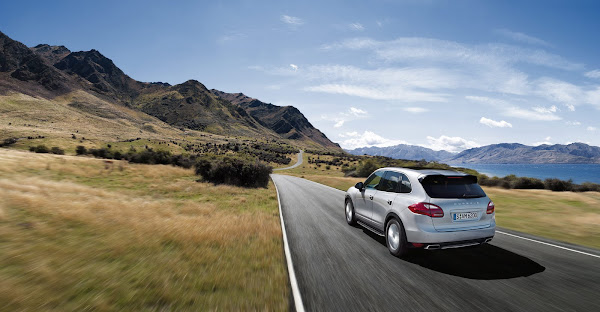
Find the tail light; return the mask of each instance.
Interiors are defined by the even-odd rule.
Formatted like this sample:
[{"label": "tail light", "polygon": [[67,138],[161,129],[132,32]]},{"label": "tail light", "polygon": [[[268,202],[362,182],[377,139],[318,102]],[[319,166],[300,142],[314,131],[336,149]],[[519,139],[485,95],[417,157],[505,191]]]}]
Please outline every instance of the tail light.
[{"label": "tail light", "polygon": [[495,203],[494,205],[493,201],[490,201],[487,206],[486,214],[490,214],[494,213],[495,209]]},{"label": "tail light", "polygon": [[408,207],[413,213],[425,215],[432,217],[443,217],[444,213],[442,209],[438,206],[434,204],[428,203],[419,203],[411,205]]}]

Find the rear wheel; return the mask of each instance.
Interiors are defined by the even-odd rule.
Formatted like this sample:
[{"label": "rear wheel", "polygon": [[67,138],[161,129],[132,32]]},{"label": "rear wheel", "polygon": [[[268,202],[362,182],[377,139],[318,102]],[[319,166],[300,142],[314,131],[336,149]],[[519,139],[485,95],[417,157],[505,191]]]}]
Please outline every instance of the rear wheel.
[{"label": "rear wheel", "polygon": [[346,220],[349,225],[355,225],[356,223],[356,218],[354,208],[351,200],[347,199],[345,205],[345,212]]},{"label": "rear wheel", "polygon": [[404,229],[401,223],[396,219],[390,219],[386,226],[386,244],[391,254],[397,257],[401,257],[407,254],[408,250],[408,245]]}]

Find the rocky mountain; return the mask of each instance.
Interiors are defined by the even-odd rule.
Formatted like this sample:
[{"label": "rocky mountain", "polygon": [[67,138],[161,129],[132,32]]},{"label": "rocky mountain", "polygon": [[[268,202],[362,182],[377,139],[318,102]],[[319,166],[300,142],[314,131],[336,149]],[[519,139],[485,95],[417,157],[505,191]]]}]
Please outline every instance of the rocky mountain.
[{"label": "rocky mountain", "polygon": [[50,63],[23,44],[8,37],[4,33],[0,32],[0,92],[15,91],[22,93],[31,95],[40,94],[48,96],[52,93],[66,92],[70,90],[69,79],[60,71],[53,67]]},{"label": "rocky mountain", "polygon": [[361,155],[384,156],[398,159],[417,160],[424,159],[428,161],[439,161],[450,158],[455,155],[444,150],[436,151],[425,147],[403,144],[386,147],[364,147],[346,151],[354,155]]},{"label": "rocky mountain", "polygon": [[600,163],[600,147],[592,146],[582,143],[573,143],[566,145],[557,144],[552,145],[529,146],[516,143],[500,143],[466,150],[443,161],[453,164],[470,163],[493,164],[530,164],[553,163]]},{"label": "rocky mountain", "polygon": [[566,145],[551,145],[529,146],[517,143],[501,143],[469,149],[456,154],[445,151],[435,151],[423,147],[403,144],[387,147],[364,147],[346,151],[355,155],[362,155],[385,156],[398,159],[404,159],[417,160],[424,159],[430,161],[437,161],[452,164],[464,164],[468,163],[481,164],[522,164],[565,163],[600,163],[600,147],[592,146],[582,143],[573,143]]},{"label": "rocky mountain", "polygon": [[[0,32],[0,94],[21,93],[31,96],[52,99],[58,96],[64,97],[74,92],[85,92],[106,102],[138,110],[180,129],[191,129],[227,135],[276,139],[288,139],[315,148],[330,148],[339,149],[338,145],[332,142],[309,122],[299,110],[291,106],[282,107],[265,103],[246,97],[237,99],[229,94],[215,90],[209,90],[200,82],[192,80],[172,86],[167,83],[158,82],[150,83],[137,81],[126,74],[109,59],[96,50],[73,52],[63,46],[53,46],[42,44],[29,48]],[[80,102],[68,105],[75,107],[88,107],[89,112],[94,110],[88,104]]]},{"label": "rocky mountain", "polygon": [[211,92],[220,98],[228,101],[244,109],[255,119],[262,125],[272,130],[276,133],[285,138],[295,140],[309,140],[314,141],[325,147],[330,147],[339,148],[339,145],[330,141],[324,134],[313,126],[298,109],[292,106],[278,106],[255,99],[247,96],[242,93],[228,93],[213,89]]}]

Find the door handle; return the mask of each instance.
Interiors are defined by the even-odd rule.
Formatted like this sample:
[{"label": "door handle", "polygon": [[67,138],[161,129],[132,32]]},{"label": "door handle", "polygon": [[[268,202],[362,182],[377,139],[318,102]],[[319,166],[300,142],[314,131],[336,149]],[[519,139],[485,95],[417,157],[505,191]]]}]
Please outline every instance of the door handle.
[{"label": "door handle", "polygon": [[373,199],[373,195],[369,195],[369,197],[372,201]]},{"label": "door handle", "polygon": [[389,200],[386,202],[390,205],[392,205],[392,202],[393,201]]}]

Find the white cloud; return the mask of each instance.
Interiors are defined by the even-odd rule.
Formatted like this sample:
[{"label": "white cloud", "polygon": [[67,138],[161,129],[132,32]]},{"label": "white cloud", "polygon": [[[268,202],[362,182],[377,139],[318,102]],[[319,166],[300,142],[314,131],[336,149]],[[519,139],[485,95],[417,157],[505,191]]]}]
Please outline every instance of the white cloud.
[{"label": "white cloud", "polygon": [[292,25],[298,26],[304,24],[304,21],[301,19],[300,18],[287,15],[282,15],[280,18],[281,21],[287,24]]},{"label": "white cloud", "polygon": [[585,75],[585,76],[589,78],[593,78],[595,79],[600,78],[600,69],[596,69],[596,70],[589,71],[583,74]]},{"label": "white cloud", "polygon": [[580,126],[581,124],[581,122],[577,121],[566,121],[566,124],[569,125],[576,126]]},{"label": "white cloud", "polygon": [[585,129],[588,131],[592,131],[592,132],[597,130],[597,128],[592,126],[589,126]]},{"label": "white cloud", "polygon": [[483,117],[482,116],[479,122],[490,127],[499,127],[501,128],[508,127],[512,128],[512,124],[507,122],[503,120],[499,121],[497,121]]},{"label": "white cloud", "polygon": [[438,94],[422,92],[406,89],[389,87],[381,88],[357,85],[329,84],[322,84],[324,85],[312,86],[304,88],[305,91],[330,93],[331,94],[341,94],[379,100],[396,100],[408,102],[422,101],[431,102],[445,102],[446,100],[443,94]]},{"label": "white cloud", "polygon": [[547,145],[552,145],[553,143],[551,141],[552,138],[550,136],[546,137],[543,141],[533,143],[532,145],[534,146]]},{"label": "white cloud", "polygon": [[385,138],[373,132],[369,131],[364,131],[364,133],[360,134],[357,132],[348,132],[339,135],[340,137],[347,138],[339,143],[342,148],[347,149],[353,149],[361,147],[373,146],[382,147],[391,146],[401,144],[409,144],[405,141],[401,140],[397,140]]},{"label": "white cloud", "polygon": [[431,136],[427,136],[428,145],[420,145],[435,150],[444,150],[455,153],[463,150],[477,147],[482,146],[475,142],[464,139],[460,137],[451,137],[443,135],[437,138]]},{"label": "white cloud", "polygon": [[339,128],[343,126],[346,122],[350,121],[364,118],[368,117],[368,112],[364,110],[354,107],[350,107],[346,112],[342,112],[334,115],[323,115],[320,117],[324,120],[334,121],[334,128]]},{"label": "white cloud", "polygon": [[471,45],[450,41],[430,38],[416,37],[403,37],[388,41],[379,41],[368,38],[355,38],[323,46],[323,49],[368,49],[373,50],[378,58],[388,61],[413,61],[426,60],[431,62],[448,63],[456,63],[467,65],[483,66],[486,70],[491,68],[502,69],[517,63],[526,63],[566,70],[578,70],[583,69],[583,65],[569,61],[558,55],[549,53],[543,50],[527,48],[504,44],[489,44]]},{"label": "white cloud", "polygon": [[354,107],[350,107],[350,114],[351,114],[357,117],[362,117],[367,115],[367,112],[361,109],[356,108]]},{"label": "white cloud", "polygon": [[294,64],[290,64],[289,66],[295,71],[299,70],[298,69],[298,66]]},{"label": "white cloud", "polygon": [[518,107],[507,102],[502,100],[487,97],[479,96],[466,96],[465,98],[471,101],[477,102],[489,105],[501,110],[502,114],[506,116],[529,120],[540,121],[553,121],[563,119],[552,112],[553,108],[546,109],[537,107],[531,110]]},{"label": "white cloud", "polygon": [[361,24],[359,23],[352,23],[348,25],[351,30],[362,31],[366,28]]},{"label": "white cloud", "polygon": [[419,107],[404,107],[403,110],[410,113],[422,113],[427,112],[430,110],[425,108]]},{"label": "white cloud", "polygon": [[571,111],[575,111],[574,104],[580,102],[583,95],[581,88],[573,84],[555,79],[549,78],[542,78],[537,85],[537,91],[538,95],[551,101],[559,102],[565,105]]},{"label": "white cloud", "polygon": [[550,45],[545,41],[541,39],[531,36],[525,34],[520,32],[514,32],[507,29],[497,29],[495,32],[498,34],[510,39],[521,42],[529,44],[546,46]]},{"label": "white cloud", "polygon": [[543,114],[554,113],[558,111],[558,109],[555,105],[551,105],[553,106],[546,108],[548,107],[533,107],[534,112],[535,111]]}]

